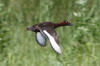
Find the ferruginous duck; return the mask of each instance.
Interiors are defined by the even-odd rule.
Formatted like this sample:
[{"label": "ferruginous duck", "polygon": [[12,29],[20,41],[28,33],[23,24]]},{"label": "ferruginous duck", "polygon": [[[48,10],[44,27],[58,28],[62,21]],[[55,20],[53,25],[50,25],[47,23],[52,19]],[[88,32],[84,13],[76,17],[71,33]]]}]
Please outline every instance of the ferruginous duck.
[{"label": "ferruginous duck", "polygon": [[54,50],[55,51],[60,54],[62,54],[61,49],[59,45],[59,40],[57,36],[57,34],[55,30],[57,28],[61,26],[72,26],[72,24],[67,21],[63,21],[61,22],[56,24],[51,22],[45,22],[38,24],[36,24],[32,26],[27,28],[27,30],[30,30],[36,33],[36,39],[38,44],[42,46],[46,46],[46,39],[48,39],[51,45]]}]

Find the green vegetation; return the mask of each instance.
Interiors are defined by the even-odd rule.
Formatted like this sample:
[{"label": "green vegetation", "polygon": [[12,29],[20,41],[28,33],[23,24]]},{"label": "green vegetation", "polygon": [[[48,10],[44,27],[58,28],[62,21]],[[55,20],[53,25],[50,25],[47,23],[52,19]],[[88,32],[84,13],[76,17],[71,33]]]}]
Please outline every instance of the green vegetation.
[{"label": "green vegetation", "polygon": [[[100,66],[100,21],[100,0],[0,0],[0,66]],[[61,46],[63,53],[62,55],[58,55],[53,51],[48,42],[46,47],[42,47],[38,45],[35,39],[35,33],[26,30],[27,25],[28,26],[32,26],[34,24],[41,22],[50,21],[56,23],[57,23],[64,20],[67,20],[73,24],[74,24],[74,26],[68,27],[61,27],[56,30],[59,35],[60,38],[59,38]]]}]

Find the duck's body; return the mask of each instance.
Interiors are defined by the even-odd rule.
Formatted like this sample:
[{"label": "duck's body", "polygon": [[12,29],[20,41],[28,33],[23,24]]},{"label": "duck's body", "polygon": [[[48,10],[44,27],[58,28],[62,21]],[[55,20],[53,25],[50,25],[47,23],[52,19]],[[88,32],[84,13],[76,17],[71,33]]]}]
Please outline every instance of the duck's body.
[{"label": "duck's body", "polygon": [[49,39],[50,43],[53,48],[57,53],[61,54],[61,49],[59,45],[59,42],[56,31],[54,30],[57,28],[61,26],[68,26],[73,25],[67,21],[62,21],[64,22],[61,22],[57,24],[55,24],[51,22],[45,22],[38,24],[31,26],[33,27],[29,27],[26,29],[36,32],[37,35],[36,36],[37,41],[41,46],[45,46],[46,45],[45,42],[46,44],[46,39]]}]

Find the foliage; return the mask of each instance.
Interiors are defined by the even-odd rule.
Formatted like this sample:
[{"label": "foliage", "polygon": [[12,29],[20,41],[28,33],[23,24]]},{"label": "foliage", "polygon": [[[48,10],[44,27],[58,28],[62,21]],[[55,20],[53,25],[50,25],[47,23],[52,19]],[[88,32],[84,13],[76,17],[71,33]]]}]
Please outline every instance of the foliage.
[{"label": "foliage", "polygon": [[[0,0],[0,66],[99,66],[100,64],[100,51],[99,53],[100,47],[100,38],[99,40],[100,34],[100,30],[99,32],[100,25],[99,20],[100,22],[100,11],[99,5],[100,7],[100,1],[98,0],[93,0],[95,1],[89,0]],[[35,38],[35,33],[27,31],[26,28],[28,26],[41,22],[50,21],[56,23],[61,21],[63,20],[67,20],[72,23],[73,23],[74,26],[70,27],[61,27],[56,30],[59,36],[59,38],[61,46],[63,53],[62,55],[58,55],[54,52],[50,46],[50,45],[45,46],[47,47],[41,47],[36,43]]]}]

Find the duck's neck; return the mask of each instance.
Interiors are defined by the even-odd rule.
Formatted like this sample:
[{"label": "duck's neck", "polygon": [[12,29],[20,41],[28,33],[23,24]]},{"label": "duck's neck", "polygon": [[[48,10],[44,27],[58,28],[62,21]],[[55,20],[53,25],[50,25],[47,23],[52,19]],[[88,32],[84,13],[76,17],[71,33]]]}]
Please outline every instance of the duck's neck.
[{"label": "duck's neck", "polygon": [[66,23],[68,22],[64,21],[56,24],[54,24],[54,28],[56,28],[62,26],[66,26],[68,24]]}]

